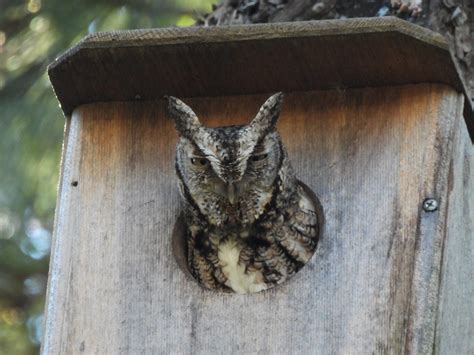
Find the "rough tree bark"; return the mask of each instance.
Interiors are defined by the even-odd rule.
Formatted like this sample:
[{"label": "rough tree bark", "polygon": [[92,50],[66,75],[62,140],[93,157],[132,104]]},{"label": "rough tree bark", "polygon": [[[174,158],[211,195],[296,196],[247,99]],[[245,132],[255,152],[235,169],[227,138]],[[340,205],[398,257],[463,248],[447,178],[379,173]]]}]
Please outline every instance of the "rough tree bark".
[{"label": "rough tree bark", "polygon": [[474,15],[474,1],[470,0],[333,0],[221,0],[221,2],[213,7],[212,11],[197,22],[202,25],[222,25],[313,20],[328,19],[338,19],[358,17],[369,17],[394,15],[441,33],[448,39],[471,94],[471,99],[474,99]]}]

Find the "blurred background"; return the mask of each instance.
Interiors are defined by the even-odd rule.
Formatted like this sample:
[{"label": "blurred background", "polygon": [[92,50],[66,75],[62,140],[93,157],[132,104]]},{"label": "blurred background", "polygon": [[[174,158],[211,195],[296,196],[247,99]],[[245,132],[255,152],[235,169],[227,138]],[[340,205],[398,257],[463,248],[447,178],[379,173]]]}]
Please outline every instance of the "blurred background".
[{"label": "blurred background", "polygon": [[46,66],[57,56],[89,33],[108,30],[192,25],[200,16],[211,11],[211,4],[217,0],[130,0],[126,1],[106,0],[0,0],[0,354],[38,354],[42,333],[43,312],[60,160],[64,118],[52,91],[46,72]]}]

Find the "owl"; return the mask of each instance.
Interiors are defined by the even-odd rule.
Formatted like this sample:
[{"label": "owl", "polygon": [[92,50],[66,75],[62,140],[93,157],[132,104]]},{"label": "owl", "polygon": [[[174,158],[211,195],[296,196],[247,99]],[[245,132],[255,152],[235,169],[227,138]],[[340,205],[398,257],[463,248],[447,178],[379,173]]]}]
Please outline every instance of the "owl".
[{"label": "owl", "polygon": [[321,222],[319,204],[313,193],[297,179],[291,165],[285,148],[276,127],[282,106],[283,94],[277,93],[269,98],[262,106],[252,121],[248,125],[212,128],[204,126],[190,107],[175,97],[168,97],[168,111],[175,124],[179,137],[176,148],[175,166],[180,193],[183,201],[183,211],[186,234],[186,252],[189,269],[194,278],[206,288],[239,293],[259,292],[281,283],[293,275],[307,263],[316,249]]}]

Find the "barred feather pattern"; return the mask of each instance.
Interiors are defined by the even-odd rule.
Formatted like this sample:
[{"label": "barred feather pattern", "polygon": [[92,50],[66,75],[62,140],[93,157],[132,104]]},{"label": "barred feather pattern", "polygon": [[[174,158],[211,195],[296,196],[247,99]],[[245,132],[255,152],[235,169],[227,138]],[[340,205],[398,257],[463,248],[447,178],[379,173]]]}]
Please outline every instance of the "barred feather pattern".
[{"label": "barred feather pattern", "polygon": [[[290,176],[285,176],[286,185],[282,184],[281,176],[275,183],[277,197],[261,217],[252,226],[234,230],[223,228],[216,228],[205,223],[191,205],[187,207],[186,222],[188,226],[195,226],[194,233],[188,228],[188,262],[192,275],[206,288],[230,292],[246,293],[251,292],[251,286],[246,290],[237,291],[230,286],[218,257],[219,246],[230,240],[235,240],[241,244],[241,248],[238,261],[248,274],[257,274],[256,281],[259,291],[280,284],[295,274],[309,261],[317,246],[319,231],[318,215],[315,206],[311,204],[311,199],[301,184]],[[288,188],[287,184],[296,184],[296,189]],[[281,167],[285,169],[292,169],[289,167]]]}]

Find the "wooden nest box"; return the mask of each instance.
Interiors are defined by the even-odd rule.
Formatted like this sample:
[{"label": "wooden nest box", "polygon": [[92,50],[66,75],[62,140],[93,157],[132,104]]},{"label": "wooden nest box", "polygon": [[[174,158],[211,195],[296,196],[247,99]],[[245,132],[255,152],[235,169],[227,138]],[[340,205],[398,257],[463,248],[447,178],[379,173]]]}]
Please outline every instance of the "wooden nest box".
[{"label": "wooden nest box", "polygon": [[[205,28],[172,28],[91,34],[49,66],[49,76],[67,119],[48,291],[43,349],[44,354],[105,353],[155,354],[272,353],[330,354],[365,353],[469,353],[474,347],[473,215],[474,197],[474,122],[469,98],[442,36],[394,18],[380,18]],[[180,207],[173,160],[177,135],[166,113],[164,95],[175,95],[189,104],[210,127],[248,122],[269,95],[280,90],[285,93],[284,107],[278,127],[298,177],[319,196],[327,220],[315,256],[293,279],[268,291],[249,295],[224,294],[205,290],[184,274],[173,256],[171,235]]]}]

